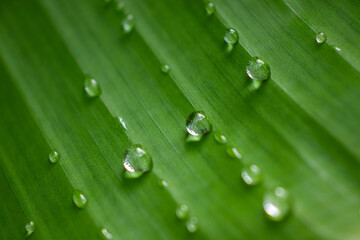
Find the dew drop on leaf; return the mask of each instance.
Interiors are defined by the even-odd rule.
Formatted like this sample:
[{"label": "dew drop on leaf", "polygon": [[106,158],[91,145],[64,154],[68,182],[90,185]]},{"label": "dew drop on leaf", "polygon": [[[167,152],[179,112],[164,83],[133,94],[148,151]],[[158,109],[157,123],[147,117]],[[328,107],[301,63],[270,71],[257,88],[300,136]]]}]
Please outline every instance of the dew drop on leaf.
[{"label": "dew drop on leaf", "polygon": [[159,182],[159,186],[162,188],[167,188],[168,187],[168,183],[165,179],[161,179]]},{"label": "dew drop on leaf", "polygon": [[197,218],[196,217],[192,217],[186,222],[186,226],[187,230],[191,233],[193,233],[197,232],[197,231],[199,228],[199,222]]},{"label": "dew drop on leaf", "polygon": [[207,116],[203,112],[197,111],[198,112],[194,112],[189,115],[186,121],[186,128],[189,134],[193,136],[195,136],[204,135],[212,131],[212,125],[209,120]]},{"label": "dew drop on leaf", "polygon": [[227,29],[224,35],[224,40],[227,44],[232,45],[236,44],[238,42],[239,38],[238,32],[234,29],[232,28],[228,28],[230,29]]},{"label": "dew drop on leaf", "polygon": [[60,154],[58,152],[54,151],[50,153],[49,154],[49,159],[51,163],[56,163],[58,162],[60,158]]},{"label": "dew drop on leaf", "polygon": [[90,76],[86,76],[85,79],[84,84],[84,88],[87,96],[91,98],[99,96],[101,94],[101,90],[100,86],[96,80]]},{"label": "dew drop on leaf", "polygon": [[290,205],[289,194],[287,190],[282,187],[276,187],[274,190],[265,194],[263,200],[263,208],[270,220],[278,222],[278,221],[282,221],[288,214],[290,210]]},{"label": "dew drop on leaf", "polygon": [[33,221],[31,221],[25,225],[26,236],[30,236],[35,230],[35,225]]},{"label": "dew drop on leaf", "polygon": [[226,150],[226,152],[228,155],[230,157],[234,159],[242,159],[242,156],[240,152],[233,146],[228,146]]},{"label": "dew drop on leaf", "polygon": [[73,201],[76,207],[80,208],[84,208],[87,204],[87,199],[82,191],[78,190],[75,190],[73,194]]},{"label": "dew drop on leaf", "polygon": [[116,7],[116,11],[121,12],[123,12],[125,8],[125,3],[124,2],[119,0],[118,2],[117,0]]},{"label": "dew drop on leaf", "polygon": [[126,15],[122,22],[122,28],[125,33],[130,33],[133,29],[135,25],[135,21],[133,15],[131,14],[127,14],[129,15]]},{"label": "dew drop on leaf", "polygon": [[125,130],[127,130],[127,127],[125,122],[123,118],[122,117],[118,117],[118,119],[120,123],[124,129]]},{"label": "dew drop on leaf", "polygon": [[144,149],[141,145],[137,144],[136,144],[127,149],[125,157],[123,161],[123,165],[126,171],[125,172],[125,177],[128,178],[137,178],[141,176],[146,172],[147,172],[151,170],[153,165],[151,155],[147,152]]},{"label": "dew drop on leaf", "polygon": [[166,64],[163,64],[161,67],[161,71],[164,73],[169,73],[170,69],[170,66]]},{"label": "dew drop on leaf", "polygon": [[326,40],[326,35],[322,32],[320,32],[316,34],[316,43],[319,44],[323,44]]},{"label": "dew drop on leaf", "polygon": [[176,217],[180,220],[183,220],[187,218],[189,214],[189,209],[187,205],[183,204],[179,205],[181,206],[178,206],[175,213],[176,213]]},{"label": "dew drop on leaf", "polygon": [[224,144],[227,143],[227,138],[222,133],[215,131],[214,134],[214,138],[216,142],[220,144]]},{"label": "dew drop on leaf", "polygon": [[256,81],[262,81],[267,80],[270,78],[271,74],[270,67],[266,62],[262,60],[257,57],[254,57],[249,61],[247,66],[246,69],[247,75],[252,79]]},{"label": "dew drop on leaf", "polygon": [[241,176],[244,181],[247,185],[252,186],[256,185],[260,183],[262,179],[261,172],[260,168],[256,165],[255,164],[251,164],[251,165],[244,168],[243,169],[241,173]]},{"label": "dew drop on leaf", "polygon": [[215,12],[216,11],[215,4],[211,2],[208,2],[206,5],[205,9],[208,16],[213,15]]},{"label": "dew drop on leaf", "polygon": [[102,228],[101,232],[104,239],[112,239],[113,237],[111,233],[105,228]]}]

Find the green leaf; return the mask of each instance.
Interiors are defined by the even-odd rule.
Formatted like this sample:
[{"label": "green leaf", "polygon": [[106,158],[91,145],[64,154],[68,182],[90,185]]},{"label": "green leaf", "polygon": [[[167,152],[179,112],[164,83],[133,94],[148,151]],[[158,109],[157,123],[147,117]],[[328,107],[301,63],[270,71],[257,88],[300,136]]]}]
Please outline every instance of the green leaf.
[{"label": "green leaf", "polygon": [[[208,1],[144,0],[129,0],[107,3],[101,0],[56,1],[52,0],[20,1],[4,0],[0,3],[0,187],[2,197],[0,209],[0,239],[25,239],[25,225],[32,221],[35,227],[30,239],[100,239],[104,228],[116,239],[359,239],[359,202],[360,132],[358,127],[360,83],[360,18],[360,4],[355,1],[315,0],[214,1],[216,12],[209,16],[205,8]],[[127,148],[140,143],[152,157],[153,170],[133,179],[124,178],[123,162]],[[263,197],[279,185],[289,192],[290,213],[281,222],[270,222],[263,209]],[[187,142],[186,120],[193,111],[202,111],[209,119],[215,132],[207,134],[198,142]],[[271,68],[271,77],[255,88],[246,71],[247,63],[256,56]],[[252,164],[261,168],[261,183],[255,186],[246,186],[240,173]],[[239,41],[230,51],[224,40],[224,33],[229,27],[238,31]],[[71,199],[77,189],[88,199],[83,209],[77,208]],[[182,221],[176,218],[176,208],[188,206],[188,220]],[[123,32],[122,24],[128,13],[133,16],[135,25]],[[83,85],[87,77],[87,88],[100,87],[92,99],[87,96]],[[318,32],[324,32],[328,39],[322,45],[316,44],[315,37]],[[61,158],[53,164],[47,157],[56,150]],[[225,136],[227,144],[218,144],[213,133]],[[239,151],[234,159],[227,154],[229,147]],[[162,70],[165,63],[170,70]]]}]

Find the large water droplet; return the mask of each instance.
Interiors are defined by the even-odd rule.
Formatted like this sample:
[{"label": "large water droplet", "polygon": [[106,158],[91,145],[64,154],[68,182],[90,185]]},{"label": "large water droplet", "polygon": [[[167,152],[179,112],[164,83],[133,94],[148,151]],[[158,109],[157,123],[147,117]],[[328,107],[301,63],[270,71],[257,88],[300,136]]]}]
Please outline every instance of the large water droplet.
[{"label": "large water droplet", "polygon": [[242,170],[241,175],[242,178],[246,184],[251,186],[256,185],[260,183],[262,179],[261,172],[260,168],[256,165],[254,164],[249,165],[251,166],[246,167]]},{"label": "large water droplet", "polygon": [[111,233],[105,228],[102,228],[101,232],[104,239],[112,239],[113,237]]},{"label": "large water droplet", "polygon": [[35,225],[33,221],[31,221],[25,225],[26,236],[29,236],[34,233],[35,229]]},{"label": "large water droplet", "polygon": [[51,163],[55,163],[59,161],[60,157],[60,154],[58,152],[54,151],[49,154],[49,159]]},{"label": "large water droplet", "polygon": [[189,115],[186,122],[186,128],[189,134],[196,136],[203,135],[211,131],[212,129],[212,125],[209,120],[205,113],[198,111],[199,112],[194,112]]},{"label": "large water droplet", "polygon": [[135,25],[135,21],[133,15],[131,14],[127,14],[129,15],[126,15],[122,22],[122,28],[125,33],[128,33],[132,31]]},{"label": "large water droplet", "polygon": [[90,76],[86,76],[85,79],[84,84],[84,88],[87,96],[90,97],[96,97],[100,95],[101,94],[101,90],[100,86],[96,80]]},{"label": "large water droplet", "polygon": [[193,233],[197,232],[197,231],[199,228],[199,222],[197,218],[196,217],[192,217],[186,222],[186,226],[187,230],[191,233]]},{"label": "large water droplet", "polygon": [[170,66],[166,64],[163,64],[161,67],[161,71],[164,73],[169,73],[170,71]]},{"label": "large water droplet", "polygon": [[178,219],[183,220],[187,218],[189,214],[189,209],[187,205],[183,204],[181,204],[176,210],[176,212],[175,212]]},{"label": "large water droplet", "polygon": [[212,133],[214,134],[214,138],[217,143],[221,144],[225,144],[227,142],[227,138],[222,133],[215,131],[217,132]]},{"label": "large water droplet", "polygon": [[229,146],[228,148],[227,146],[226,152],[228,155],[229,156],[232,158],[237,159],[242,159],[242,156],[240,152],[233,146]]},{"label": "large water droplet", "polygon": [[232,28],[228,28],[230,29],[227,29],[224,35],[224,40],[227,44],[232,45],[236,44],[238,42],[239,38],[238,32],[234,29]]},{"label": "large water droplet", "polygon": [[323,44],[326,40],[326,35],[322,32],[320,32],[316,34],[316,43],[319,44]]},{"label": "large water droplet", "polygon": [[75,190],[73,194],[73,201],[76,207],[80,208],[84,208],[87,204],[87,200],[83,192],[79,190]]},{"label": "large water droplet", "polygon": [[152,168],[152,159],[150,154],[146,152],[142,146],[138,144],[132,146],[127,150],[125,158],[123,162],[123,165],[126,171],[125,172],[125,177],[130,178],[137,178],[143,175],[143,173],[150,171]]},{"label": "large water droplet", "polygon": [[215,5],[214,3],[210,2],[208,3],[207,4],[205,8],[207,15],[209,16],[215,13],[216,10]]},{"label": "large water droplet", "polygon": [[246,71],[249,77],[254,80],[257,81],[263,81],[269,79],[271,75],[270,66],[264,61],[256,57],[253,57],[249,62],[246,68]]},{"label": "large water droplet", "polygon": [[274,191],[266,193],[264,196],[263,203],[263,208],[270,220],[275,221],[280,221],[284,219],[288,214],[290,210],[290,204],[289,195],[288,191],[281,187],[276,187]]}]

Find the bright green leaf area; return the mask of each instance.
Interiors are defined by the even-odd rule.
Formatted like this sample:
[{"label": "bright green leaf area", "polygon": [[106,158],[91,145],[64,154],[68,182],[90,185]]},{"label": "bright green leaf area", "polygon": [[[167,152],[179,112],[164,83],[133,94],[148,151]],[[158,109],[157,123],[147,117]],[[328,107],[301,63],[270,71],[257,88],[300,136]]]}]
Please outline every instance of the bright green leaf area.
[{"label": "bright green leaf area", "polygon": [[[0,239],[25,239],[25,225],[31,221],[35,222],[35,230],[30,239],[100,239],[102,228],[106,228],[115,239],[360,239],[360,131],[359,127],[360,111],[360,2],[355,0],[238,0],[214,0],[216,13],[208,17],[205,10],[207,2],[199,0],[124,0],[125,12],[117,11],[114,3],[106,5],[104,0],[1,0],[0,8]],[[290,192],[291,210],[288,217],[280,222],[270,222],[261,207],[264,192],[281,185]],[[229,141],[224,145],[218,144],[210,133],[199,142],[186,143],[186,118],[193,111],[204,111],[211,121],[215,130],[221,132]],[[153,158],[153,170],[137,179],[124,179],[123,161],[126,150],[133,144],[141,144]],[[256,90],[251,88],[251,81],[246,72],[247,63],[253,57],[258,57],[269,63],[272,77]],[[242,167],[252,163],[260,167],[263,181],[259,186],[247,187],[241,177]],[[199,219],[199,230],[192,235],[186,229],[186,224],[176,218],[175,211],[181,203],[189,206],[189,216]],[[85,75],[90,75],[101,85],[101,96],[89,99],[84,93]],[[231,27],[239,32],[239,43],[228,53],[223,39],[224,32]],[[76,189],[82,190],[88,201],[84,209],[75,208],[71,197]],[[135,18],[135,28],[127,35],[121,31],[121,22],[128,12]],[[243,156],[241,161],[232,159],[225,153],[228,145],[236,147]],[[323,45],[315,44],[315,34],[320,31],[326,33],[327,39]],[[55,149],[61,156],[57,163],[51,164],[47,156]],[[163,64],[170,65],[169,75],[160,71]],[[168,182],[167,188],[159,187],[160,178]],[[118,117],[125,121],[127,130],[122,127]]]}]

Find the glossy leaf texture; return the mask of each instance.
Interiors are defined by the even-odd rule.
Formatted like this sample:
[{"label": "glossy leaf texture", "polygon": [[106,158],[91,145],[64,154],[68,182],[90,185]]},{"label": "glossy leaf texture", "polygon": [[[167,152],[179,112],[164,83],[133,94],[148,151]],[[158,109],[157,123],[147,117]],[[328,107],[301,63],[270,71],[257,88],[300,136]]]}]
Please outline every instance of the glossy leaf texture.
[{"label": "glossy leaf texture", "polygon": [[[99,239],[105,230],[115,239],[358,239],[360,235],[360,187],[360,131],[358,127],[360,116],[360,49],[358,45],[360,38],[360,2],[353,0],[336,1],[332,0],[262,0],[213,0],[216,11],[207,15],[208,1],[192,0],[123,0],[119,2],[96,0],[67,1],[63,0],[2,0],[0,4],[0,187],[1,194],[0,217],[0,239],[25,239],[25,225],[33,220],[35,227],[30,239]],[[279,185],[289,192],[290,210],[286,218],[278,222],[270,222],[263,210],[263,196]],[[132,179],[124,178],[123,160],[128,149],[139,143],[151,156],[153,165],[140,177]],[[214,131],[206,134],[199,142],[187,142],[186,120],[190,114],[198,111],[206,113]],[[271,77],[255,90],[246,71],[248,62],[256,57],[262,59],[271,68]],[[261,181],[254,186],[247,186],[242,179],[242,170],[253,163],[261,170]],[[224,40],[224,34],[230,27],[238,32],[239,42],[230,51]],[[78,209],[73,202],[73,194],[79,191],[86,197],[86,205]],[[184,204],[188,207],[188,222],[176,218],[176,209]],[[88,75],[97,82],[89,82],[85,85],[96,90],[90,99],[84,89],[84,81]],[[237,149],[242,155],[232,160],[227,153],[229,146]],[[322,44],[316,44],[315,37],[318,32],[324,32],[328,39]],[[49,162],[49,154],[55,151],[61,156],[54,163]],[[223,145],[214,139],[213,133],[220,133],[226,140]],[[128,19],[131,13],[131,28],[123,29],[124,19]],[[171,70],[162,70],[165,63]]]}]

